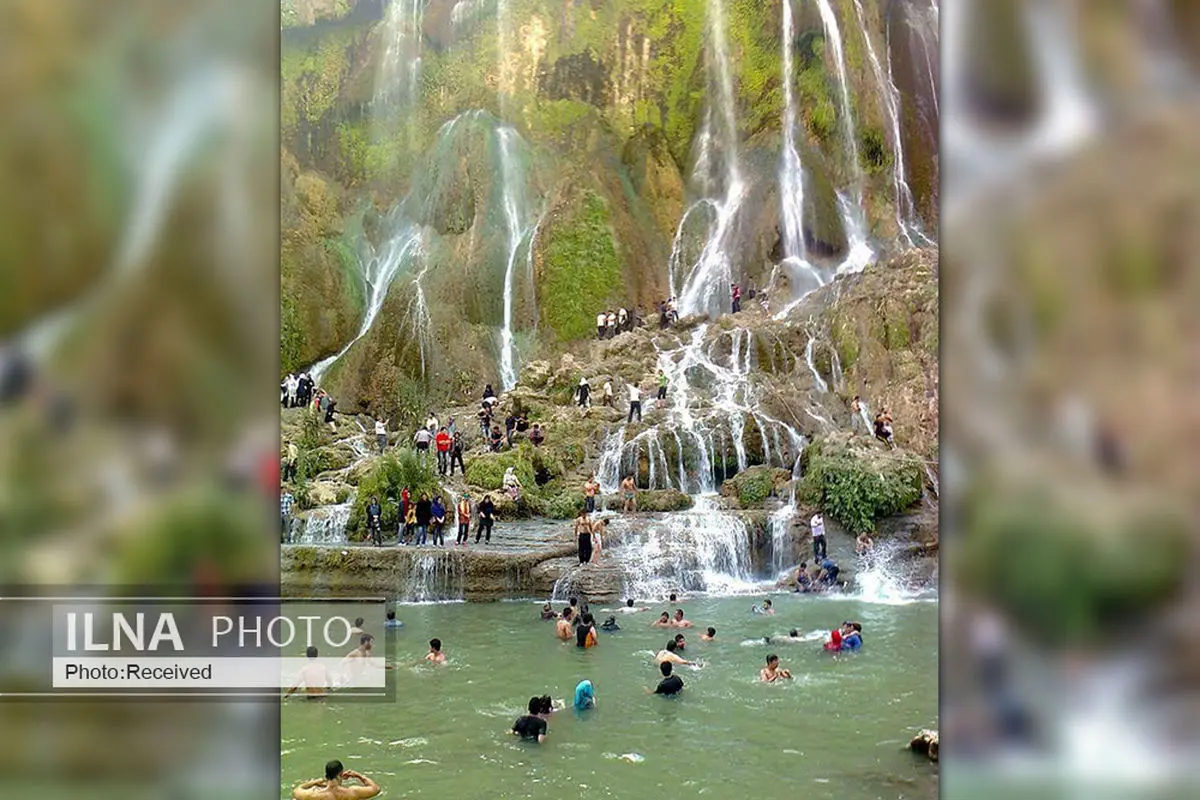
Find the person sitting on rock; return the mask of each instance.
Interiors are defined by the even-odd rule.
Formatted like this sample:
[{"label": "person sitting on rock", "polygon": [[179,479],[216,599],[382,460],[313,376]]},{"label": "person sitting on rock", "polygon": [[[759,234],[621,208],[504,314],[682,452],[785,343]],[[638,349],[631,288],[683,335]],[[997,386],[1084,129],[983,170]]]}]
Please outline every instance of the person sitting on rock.
[{"label": "person sitting on rock", "polygon": [[545,438],[544,432],[539,423],[534,423],[528,435],[529,440],[535,447],[539,447],[544,442]]},{"label": "person sitting on rock", "polygon": [[874,436],[892,448],[895,448],[892,425],[893,420],[888,410],[884,407],[876,416],[874,422]]},{"label": "person sitting on rock", "polygon": [[493,425],[490,435],[490,445],[492,452],[500,452],[502,448],[504,440],[504,436],[499,426],[497,425]]},{"label": "person sitting on rock", "polygon": [[809,593],[812,589],[812,580],[809,575],[807,562],[801,562],[796,574],[796,587],[795,592],[804,593]]}]

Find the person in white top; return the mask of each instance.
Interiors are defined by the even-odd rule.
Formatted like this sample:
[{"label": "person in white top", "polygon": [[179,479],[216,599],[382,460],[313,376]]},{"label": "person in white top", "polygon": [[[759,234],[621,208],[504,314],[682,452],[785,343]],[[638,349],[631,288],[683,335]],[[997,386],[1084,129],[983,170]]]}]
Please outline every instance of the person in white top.
[{"label": "person in white top", "polygon": [[814,557],[820,561],[826,557],[826,545],[825,528],[822,514],[819,512],[813,515],[810,521],[810,527],[812,532]]},{"label": "person in white top", "polygon": [[614,405],[614,396],[612,384],[610,380],[606,380],[603,387],[603,405],[611,407]]},{"label": "person in white top", "polygon": [[374,430],[378,446],[381,454],[386,450],[388,434],[387,433],[387,421],[375,419]]},{"label": "person in white top", "polygon": [[611,338],[615,337],[617,330],[617,317],[614,311],[609,311],[606,317],[607,337]]},{"label": "person in white top", "polygon": [[425,424],[426,429],[435,434],[440,425],[439,420],[431,410]]},{"label": "person in white top", "polygon": [[298,405],[297,398],[299,379],[294,373],[287,376],[287,401],[289,409]]},{"label": "person in white top", "polygon": [[641,389],[634,383],[630,383],[628,387],[629,398],[630,402],[627,423],[632,422],[635,412],[640,423],[642,418],[641,401]]},{"label": "person in white top", "polygon": [[596,321],[597,333],[597,339],[603,339],[605,335],[607,323],[607,317],[606,313],[602,312],[597,315]]},{"label": "person in white top", "polygon": [[627,329],[628,314],[626,308],[622,307],[618,309],[617,316],[617,324],[619,332]]}]

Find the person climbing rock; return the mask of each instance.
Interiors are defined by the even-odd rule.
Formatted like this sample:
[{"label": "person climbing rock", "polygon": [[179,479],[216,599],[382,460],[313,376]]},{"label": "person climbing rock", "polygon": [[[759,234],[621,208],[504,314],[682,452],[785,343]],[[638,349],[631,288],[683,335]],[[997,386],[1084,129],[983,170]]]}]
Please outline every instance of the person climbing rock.
[{"label": "person climbing rock", "polygon": [[666,374],[660,369],[657,374],[657,385],[656,404],[659,409],[665,406],[667,395],[668,380]]},{"label": "person climbing rock", "polygon": [[603,340],[605,336],[607,325],[607,314],[603,311],[598,314],[596,319],[597,335],[598,340]]},{"label": "person climbing rock", "polygon": [[434,433],[426,427],[423,427],[418,429],[414,435],[413,439],[418,457],[423,461],[429,452],[430,446],[434,439]]},{"label": "person climbing rock", "polygon": [[494,522],[495,507],[490,495],[485,495],[478,505],[479,523],[477,528],[476,543],[479,543],[481,534],[485,537],[485,542],[489,544]]},{"label": "person climbing rock", "polygon": [[434,439],[437,455],[437,465],[439,474],[445,476],[449,470],[450,458],[450,453],[453,440],[447,429],[443,425],[439,430]]},{"label": "person climbing rock", "polygon": [[592,555],[592,532],[591,523],[586,510],[581,510],[574,521],[573,530],[577,538],[579,564],[582,565],[590,562]]},{"label": "person climbing rock", "polygon": [[536,447],[540,447],[545,440],[545,436],[540,424],[534,423],[529,434],[529,441]]},{"label": "person climbing rock", "polygon": [[471,508],[469,499],[469,495],[464,493],[460,498],[456,507],[456,516],[458,527],[456,545],[466,546],[468,541],[471,513]]},{"label": "person climbing rock", "polygon": [[581,377],[576,390],[576,394],[578,406],[582,409],[586,409],[590,407],[590,385],[586,377]]},{"label": "person climbing rock", "polygon": [[633,474],[628,474],[621,482],[620,486],[622,494],[622,509],[624,513],[637,513],[637,489]]},{"label": "person climbing rock", "polygon": [[641,398],[641,388],[635,383],[628,384],[629,402],[629,409],[628,413],[627,424],[632,422],[635,412],[640,423],[642,419]]},{"label": "person climbing rock", "polygon": [[731,285],[731,311],[735,314],[740,312],[741,308],[741,288],[736,282]]},{"label": "person climbing rock", "polygon": [[452,478],[454,474],[454,470],[456,463],[459,468],[461,473],[465,476],[465,466],[463,458],[464,445],[461,433],[455,432],[452,437],[450,452],[449,467],[449,474]]},{"label": "person climbing rock", "polygon": [[614,397],[613,388],[611,380],[606,380],[603,387],[602,405],[609,407],[614,407]]}]

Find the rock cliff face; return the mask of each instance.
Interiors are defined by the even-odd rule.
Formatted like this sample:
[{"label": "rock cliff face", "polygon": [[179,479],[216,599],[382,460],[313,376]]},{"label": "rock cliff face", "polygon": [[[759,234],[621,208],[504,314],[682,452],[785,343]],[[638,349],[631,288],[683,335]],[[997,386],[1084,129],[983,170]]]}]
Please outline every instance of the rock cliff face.
[{"label": "rock cliff face", "polygon": [[[287,0],[283,9],[281,125],[284,148],[283,369],[307,366],[351,341],[373,293],[369,264],[387,260],[404,237],[416,243],[401,255],[372,328],[331,369],[326,380],[347,404],[375,407],[453,399],[463,386],[503,379],[501,328],[510,332],[515,365],[550,356],[590,333],[596,313],[614,305],[649,309],[672,292],[672,261],[696,257],[712,222],[712,200],[729,180],[717,175],[734,160],[743,190],[724,248],[734,279],[765,284],[785,257],[779,176],[789,93],[795,100],[795,145],[803,167],[803,237],[811,259],[830,268],[844,260],[850,245],[843,200],[858,191],[867,231],[882,251],[898,239],[898,218],[932,230],[936,225],[936,117],[929,87],[912,79],[933,41],[923,1],[836,0],[829,5],[838,29],[827,29],[816,3],[793,3],[790,74],[784,74],[782,2],[619,0],[608,3],[458,0]],[[916,211],[898,208],[896,160],[902,156]],[[891,78],[907,87],[893,95],[884,87]],[[718,116],[732,121],[732,130],[719,132]],[[894,140],[893,110],[902,136]]]}]

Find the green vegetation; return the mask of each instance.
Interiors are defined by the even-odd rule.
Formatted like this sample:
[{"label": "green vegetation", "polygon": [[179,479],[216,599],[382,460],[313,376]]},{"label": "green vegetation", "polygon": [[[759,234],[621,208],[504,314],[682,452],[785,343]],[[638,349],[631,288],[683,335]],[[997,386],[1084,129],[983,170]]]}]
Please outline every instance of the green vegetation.
[{"label": "green vegetation", "polygon": [[1183,584],[1187,561],[1187,533],[1182,518],[1161,507],[1097,511],[1106,501],[1088,502],[1089,508],[1079,508],[1039,486],[1007,493],[990,484],[986,490],[981,486],[967,504],[963,527],[967,535],[957,549],[964,585],[1006,610],[1028,634],[1057,645],[1090,644],[1118,634],[1125,625],[1137,625],[1172,597]]},{"label": "green vegetation", "polygon": [[824,62],[824,50],[825,44],[822,34],[811,31],[800,37],[797,55],[798,73],[796,79],[797,101],[802,113],[806,128],[819,142],[826,143],[837,135],[837,115],[831,79]]},{"label": "green vegetation", "polygon": [[536,491],[535,470],[532,459],[533,446],[523,443],[516,448],[498,453],[488,453],[474,457],[467,466],[466,477],[468,484],[489,491],[499,491],[503,485],[503,477],[508,467],[513,467],[516,475],[522,486],[525,493]]},{"label": "green vegetation", "polygon": [[[438,492],[438,477],[436,471],[436,457],[432,454],[421,460],[413,449],[402,449],[390,453],[378,459],[371,470],[361,480],[347,527],[347,536],[352,539],[365,539],[367,534],[366,527],[366,508],[373,495],[379,499],[382,510],[381,524],[384,530],[396,530],[399,522],[399,506],[402,490],[408,487],[411,501],[415,502],[424,492],[432,496]],[[442,498],[451,508],[451,498],[447,495]]]},{"label": "green vegetation", "polygon": [[556,219],[552,218],[548,228],[541,263],[542,270],[540,308],[543,323],[552,330],[559,341],[569,341],[588,337],[594,330],[594,319],[621,289],[621,267],[605,201],[594,192],[584,191],[581,197],[571,202],[568,208],[560,210]]},{"label": "green vegetation", "polygon": [[844,436],[833,436],[812,442],[801,454],[801,465],[804,475],[801,485],[801,497],[807,502],[819,505],[853,533],[874,530],[877,519],[898,513],[916,502],[921,496],[923,481],[921,463],[916,456],[898,450],[880,451],[871,440],[855,442]]},{"label": "green vegetation", "polygon": [[742,509],[760,506],[773,492],[777,484],[785,483],[789,476],[786,470],[779,470],[765,466],[754,466],[725,481],[722,487],[723,494],[736,496]]}]

